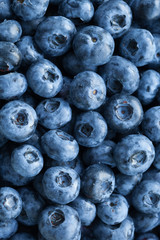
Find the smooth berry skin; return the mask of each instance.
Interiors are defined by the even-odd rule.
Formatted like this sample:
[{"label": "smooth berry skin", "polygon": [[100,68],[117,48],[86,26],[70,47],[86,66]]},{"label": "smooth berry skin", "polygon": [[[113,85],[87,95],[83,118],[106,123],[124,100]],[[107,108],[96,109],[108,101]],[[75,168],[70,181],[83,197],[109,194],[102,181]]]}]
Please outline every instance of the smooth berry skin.
[{"label": "smooth berry skin", "polygon": [[7,100],[12,100],[12,99],[21,97],[26,91],[28,86],[27,81],[24,75],[20,73],[16,72],[12,72],[4,75],[0,75],[0,99]]},{"label": "smooth berry skin", "polygon": [[29,105],[21,101],[15,100],[16,101],[11,101],[3,106],[0,111],[0,129],[6,138],[12,141],[17,142],[23,142],[29,139],[34,133],[35,132],[38,120],[37,117],[35,110]]},{"label": "smooth berry skin", "polygon": [[81,220],[82,225],[87,226],[88,226],[92,223],[96,216],[96,208],[95,204],[90,201],[86,198],[82,196],[78,196],[74,201],[69,204],[72,207],[78,212],[80,220]]},{"label": "smooth berry skin", "polygon": [[42,136],[41,141],[41,145],[42,145],[45,152],[49,157],[57,161],[65,161],[65,162],[74,160],[77,156],[79,152],[79,146],[77,142],[72,136],[61,130],[57,129],[55,130],[51,130],[47,132]]},{"label": "smooth berry skin", "polygon": [[17,232],[18,228],[18,224],[16,220],[14,219],[6,219],[8,220],[3,220],[1,221],[0,219],[0,239],[2,239],[7,238],[7,239],[14,235]]},{"label": "smooth berry skin", "polygon": [[67,101],[65,101],[61,98],[49,98],[51,99],[42,100],[44,101],[40,102],[36,109],[36,112],[39,120],[39,124],[40,124],[48,129],[55,129],[63,127],[66,124],[70,121],[71,121],[72,115],[72,110],[70,106]]},{"label": "smooth berry skin", "polygon": [[12,236],[10,240],[36,240],[31,234],[22,232],[21,233],[17,233],[13,236]]},{"label": "smooth berry skin", "polygon": [[1,131],[0,134],[0,147],[4,146],[7,142],[8,141],[5,137]]},{"label": "smooth berry skin", "polygon": [[14,20],[5,20],[1,23],[0,24],[0,41],[13,42],[13,43],[17,42],[20,38],[22,34],[22,30],[21,26],[18,21]]},{"label": "smooth berry skin", "polygon": [[[122,56],[123,57],[128,59],[132,62],[138,67],[141,67],[146,65],[152,61],[156,50],[156,48],[153,35],[147,30],[145,29],[135,28],[131,28],[122,38],[120,44],[119,49]],[[144,50],[145,48],[145,52]]]},{"label": "smooth berry skin", "polygon": [[78,240],[81,238],[76,238],[79,234],[81,226],[81,224],[77,211],[73,209],[73,208],[66,205],[62,205],[60,206],[52,206],[48,207],[42,211],[39,218],[39,222],[38,226],[39,230],[43,237],[49,240],[53,240],[53,238],[56,240],[64,239],[67,240]]},{"label": "smooth berry skin", "polygon": [[43,167],[43,157],[41,153],[38,149],[31,145],[25,144],[26,145],[22,145],[14,150],[12,153],[11,158],[11,164],[14,170],[20,175],[24,177],[33,177],[39,174]]},{"label": "smooth berry skin", "polygon": [[150,180],[144,180],[138,185],[136,187],[133,191],[132,194],[132,203],[135,208],[139,211],[143,213],[159,213],[160,211],[160,183],[156,181]]},{"label": "smooth berry skin", "polygon": [[75,76],[70,86],[70,97],[73,104],[79,109],[87,111],[90,110],[94,110],[101,106],[105,100],[106,94],[106,88],[104,80],[96,73],[91,71],[84,71]]},{"label": "smooth berry skin", "polygon": [[97,205],[97,214],[98,216],[105,224],[114,225],[121,223],[127,216],[128,214],[128,210],[129,206],[127,200],[122,195],[118,194],[112,194],[106,201],[101,203]]},{"label": "smooth berry skin", "polygon": [[114,149],[116,145],[113,141],[109,140],[105,140],[97,147],[85,149],[85,151],[83,153],[83,161],[87,167],[88,166],[94,164],[100,164],[100,163],[108,165],[111,167],[115,167],[116,165],[116,164],[113,158],[113,149]]},{"label": "smooth berry skin", "polygon": [[138,89],[139,83],[140,78],[138,69],[137,68],[132,62],[122,57],[118,56],[113,56],[109,62],[104,65],[100,67],[99,72],[100,70],[100,74],[106,83],[107,89],[110,92],[108,93],[114,94],[119,93],[131,95],[133,93]]},{"label": "smooth berry skin", "polygon": [[84,194],[88,199],[94,203],[100,203],[105,201],[109,198],[113,191],[115,186],[115,178],[114,174],[111,169],[107,166],[103,164],[94,164],[86,168],[82,177],[81,185],[81,189]]},{"label": "smooth berry skin", "polygon": [[7,1],[1,0],[0,1],[0,7],[1,5],[0,12],[0,20],[3,21],[5,19],[11,18],[13,14],[11,8],[11,0],[5,0]]},{"label": "smooth berry skin", "polygon": [[61,90],[63,82],[63,80],[61,72],[57,66],[48,60],[44,59],[42,60],[40,60],[34,63],[29,67],[27,71],[26,76],[28,83],[29,87],[33,90],[34,93],[42,97],[46,98],[50,98],[55,96]]},{"label": "smooth berry skin", "polygon": [[74,53],[75,52],[66,52],[68,53],[64,55],[62,61],[63,68],[64,68],[66,72],[67,72],[71,75],[74,76],[81,72],[86,71],[92,71],[96,72],[97,68],[96,66],[92,65],[86,65],[85,63],[81,62],[81,60],[76,57]]},{"label": "smooth berry skin", "polygon": [[89,112],[81,113],[81,114],[77,116],[77,121],[76,119],[74,130],[74,134],[75,138],[80,145],[86,147],[95,147],[99,146],[102,143],[106,136],[108,130],[107,125],[102,115],[97,112],[91,111],[87,111]]},{"label": "smooth berry skin", "polygon": [[60,56],[64,54],[70,49],[72,40],[76,32],[76,29],[74,23],[70,20],[64,17],[60,16],[52,16],[47,18],[38,25],[37,30],[35,36],[35,40],[38,46],[44,53],[45,54],[51,57],[53,57]]},{"label": "smooth berry skin", "polygon": [[136,97],[125,94],[114,94],[106,103],[104,109],[104,117],[109,127],[114,130],[121,133],[128,133],[132,130],[139,126],[143,119],[143,110],[142,106],[140,102]]},{"label": "smooth berry skin", "polygon": [[59,13],[59,14],[64,16],[70,19],[74,22],[75,18],[77,21],[77,19],[83,22],[89,22],[92,18],[94,14],[94,8],[92,2],[89,0],[65,0],[60,3],[58,11]]},{"label": "smooth berry skin", "polygon": [[73,43],[73,49],[76,56],[80,60],[87,65],[92,65],[99,66],[104,64],[108,62],[113,54],[114,50],[114,45],[115,47],[114,41],[112,37],[109,32],[100,27],[91,25],[86,27],[85,27],[78,31],[74,38]]},{"label": "smooth berry skin", "polygon": [[116,0],[112,1],[109,1],[104,3],[100,5],[96,11],[94,17],[95,24],[103,28],[111,34],[114,38],[118,38],[125,34],[129,29],[131,25],[132,21],[132,12],[128,4],[121,0]]},{"label": "smooth berry skin", "polygon": [[152,68],[156,69],[159,65],[160,63],[160,34],[153,34],[154,39],[155,43],[156,49],[153,59],[149,64],[149,67]]},{"label": "smooth berry skin", "polygon": [[156,145],[155,150],[155,158],[153,164],[156,169],[160,170],[160,143]]},{"label": "smooth berry skin", "polygon": [[140,100],[143,105],[147,105],[151,103],[155,98],[158,91],[160,87],[160,74],[156,71],[152,70],[148,70],[144,72],[143,73],[141,76],[140,83],[137,92],[138,99]]},{"label": "smooth berry skin", "polygon": [[26,21],[20,20],[20,23],[22,27],[23,35],[26,36],[33,36],[35,33],[39,24],[43,21],[44,21],[46,17],[44,15],[43,17],[31,20],[32,21]]},{"label": "smooth berry skin", "polygon": [[45,14],[49,4],[49,0],[32,0],[32,3],[29,2],[25,0],[17,1],[18,0],[13,0],[12,5],[12,10],[14,11],[15,15],[19,17],[21,19],[25,21],[30,21],[39,18],[43,17]]},{"label": "smooth berry skin", "polygon": [[21,197],[22,201],[22,211],[18,217],[17,219],[18,221],[19,222],[26,226],[33,226],[37,224],[38,224],[39,216],[39,215],[43,209],[45,205],[45,203],[44,201],[37,192],[30,189],[26,187],[24,187],[19,189],[19,193]]},{"label": "smooth berry skin", "polygon": [[22,54],[22,63],[25,67],[25,65],[30,65],[35,62],[43,58],[42,54],[40,54],[37,50],[34,42],[32,37],[30,36],[23,36],[16,44],[18,48]]},{"label": "smooth berry skin", "polygon": [[3,221],[8,219],[12,219],[17,217],[20,213],[22,209],[22,200],[19,194],[15,189],[8,187],[3,187],[1,188],[0,189],[0,220]]},{"label": "smooth berry skin", "polygon": [[155,106],[155,107],[150,108],[145,112],[142,124],[142,128],[143,132],[151,141],[156,142],[160,142],[160,127],[159,123],[160,113],[160,108],[159,106]]},{"label": "smooth berry skin", "polygon": [[71,202],[76,199],[79,194],[80,188],[80,179],[77,172],[74,170],[68,167],[56,166],[58,167],[52,167],[48,169],[47,170],[44,174],[42,181],[43,187],[45,194],[49,200],[50,199],[53,202],[60,204],[67,204]]},{"label": "smooth berry skin", "polygon": [[131,176],[129,176],[121,173],[116,175],[116,191],[122,195],[125,196],[131,193],[134,188],[142,179],[143,175],[141,173]]},{"label": "smooth berry skin", "polygon": [[159,240],[159,238],[153,233],[145,233],[140,235],[135,239],[138,240],[145,240],[143,239],[150,240]]},{"label": "smooth berry skin", "polygon": [[0,41],[0,73],[6,73],[8,72],[17,70],[20,66],[22,58],[22,57],[21,53],[14,43],[2,41]]},{"label": "smooth berry skin", "polygon": [[150,167],[154,160],[155,156],[155,151],[154,147],[152,143],[146,136],[139,134],[132,134],[122,138],[122,139],[116,146],[114,150],[114,158],[116,162],[117,167],[121,173],[125,174],[130,176],[145,172]]}]

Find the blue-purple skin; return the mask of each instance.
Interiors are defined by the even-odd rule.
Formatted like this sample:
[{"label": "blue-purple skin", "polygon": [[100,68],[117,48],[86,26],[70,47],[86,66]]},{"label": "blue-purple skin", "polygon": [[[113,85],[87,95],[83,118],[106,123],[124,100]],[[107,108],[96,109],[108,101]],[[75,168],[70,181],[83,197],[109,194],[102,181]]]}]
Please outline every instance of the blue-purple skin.
[{"label": "blue-purple skin", "polygon": [[127,201],[124,196],[123,196],[119,194],[112,194],[106,201],[101,203],[97,205],[97,214],[100,219],[106,224],[111,225],[115,225],[120,223],[126,218],[128,214],[128,210],[129,206]]},{"label": "blue-purple skin", "polygon": [[69,204],[72,207],[78,212],[80,220],[81,220],[82,225],[87,226],[88,226],[92,223],[96,216],[96,208],[95,204],[90,201],[86,198],[80,195],[74,200],[74,201]]},{"label": "blue-purple skin", "polygon": [[67,73],[68,73],[73,76],[74,76],[81,72],[86,71],[92,71],[96,72],[97,71],[97,67],[93,65],[88,65],[84,63],[79,59],[75,56],[74,52],[68,52],[67,54],[63,56],[62,63],[63,67]]},{"label": "blue-purple skin", "polygon": [[153,233],[145,233],[140,235],[135,239],[138,240],[159,240],[159,238]]},{"label": "blue-purple skin", "polygon": [[85,169],[81,181],[81,189],[84,194],[88,199],[94,203],[100,203],[105,201],[109,198],[113,191],[115,187],[115,178],[114,174],[110,168],[104,164],[94,164]]},{"label": "blue-purple skin", "polygon": [[27,81],[24,75],[20,73],[16,72],[12,72],[4,75],[0,75],[0,99],[7,100],[12,100],[12,99],[21,97],[26,91],[28,86]]},{"label": "blue-purple skin", "polygon": [[145,233],[152,230],[153,229],[157,226],[159,225],[159,220],[158,213],[148,214],[142,213],[134,210],[133,219],[135,227],[135,231],[138,233]]},{"label": "blue-purple skin", "polygon": [[14,235],[17,232],[18,228],[18,222],[14,219],[6,219],[8,220],[3,220],[1,221],[0,219],[0,239],[2,239],[7,238],[7,239]]},{"label": "blue-purple skin", "polygon": [[152,61],[150,62],[149,67],[152,68],[157,69],[155,68],[159,67],[160,61],[160,34],[153,34],[154,39],[156,47],[156,50]]},{"label": "blue-purple skin", "polygon": [[50,0],[50,3],[55,5],[59,5],[63,0]]},{"label": "blue-purple skin", "polygon": [[158,182],[160,182],[160,170],[153,167],[151,168],[143,174],[143,180],[152,180]]},{"label": "blue-purple skin", "polygon": [[25,67],[25,65],[29,65],[43,58],[43,55],[38,52],[36,48],[35,44],[32,37],[30,36],[23,36],[16,44],[18,48],[22,54],[22,63]]},{"label": "blue-purple skin", "polygon": [[121,173],[116,175],[116,191],[124,196],[125,196],[131,193],[134,188],[142,179],[143,175],[141,173],[131,176],[129,176]]},{"label": "blue-purple skin", "polygon": [[43,133],[38,129],[37,128],[35,132],[30,139],[24,142],[26,144],[32,145],[36,148],[43,154],[45,152],[42,150],[41,143],[41,137]]},{"label": "blue-purple skin", "polygon": [[17,99],[24,102],[31,106],[31,107],[35,109],[38,103],[37,99],[33,96],[33,92],[31,95],[30,89],[26,89],[28,90],[19,98]]},{"label": "blue-purple skin", "polygon": [[44,174],[42,181],[44,191],[47,198],[51,200],[52,202],[60,204],[67,204],[75,200],[79,194],[80,188],[80,179],[78,173],[74,170],[68,167],[56,166],[58,167],[52,167],[48,169],[47,170]]},{"label": "blue-purple skin", "polygon": [[0,129],[6,138],[12,141],[19,142],[24,142],[30,138],[34,133],[35,132],[38,120],[37,117],[35,110],[29,105],[21,101],[15,100],[16,101],[11,101],[3,106],[0,111]]},{"label": "blue-purple skin", "polygon": [[22,200],[18,192],[14,189],[10,187],[4,187],[0,188],[0,220],[3,221],[8,219],[12,219],[18,217],[22,209]]},{"label": "blue-purple skin", "polygon": [[[75,124],[77,114],[76,110],[72,108],[72,117],[71,121],[67,123],[67,124],[60,128],[61,130],[71,135],[73,135],[74,124]],[[67,102],[69,102],[68,99]]]},{"label": "blue-purple skin", "polygon": [[140,100],[143,105],[147,105],[151,103],[155,98],[158,91],[160,87],[160,75],[157,71],[148,69],[150,70],[148,70],[142,73],[139,86],[137,92],[138,99]]},{"label": "blue-purple skin", "polygon": [[78,31],[73,40],[73,49],[75,54],[77,58],[85,64],[88,65],[92,65],[99,66],[104,64],[108,62],[113,54],[115,45],[112,37],[109,32],[102,28],[97,26],[93,26],[92,25],[85,27]]},{"label": "blue-purple skin", "polygon": [[33,185],[34,189],[38,192],[43,199],[48,200],[48,199],[44,191],[42,183],[43,173],[38,174],[36,177],[35,177],[33,181]]},{"label": "blue-purple skin", "polygon": [[101,66],[99,70],[100,74],[106,83],[107,89],[110,92],[108,93],[114,94],[118,93],[127,94],[129,95],[133,93],[138,89],[139,83],[140,78],[138,69],[137,68],[132,62],[122,57],[118,56],[113,56],[110,61],[106,64],[102,66]]},{"label": "blue-purple skin", "polygon": [[143,109],[139,99],[133,96],[125,94],[116,94],[109,98],[109,99],[106,103],[104,110],[104,117],[109,127],[115,131],[122,133],[122,134],[131,132],[134,129],[140,125],[143,119]]},{"label": "blue-purple skin", "polygon": [[58,92],[58,97],[62,98],[70,104],[71,102],[71,100],[69,94],[71,82],[74,80],[70,78],[71,77],[63,76],[63,85],[59,93]]},{"label": "blue-purple skin", "polygon": [[22,58],[21,52],[19,50],[14,43],[10,42],[0,41],[0,73],[6,73],[8,72],[17,70],[20,66]]},{"label": "blue-purple skin", "polygon": [[7,137],[6,139],[5,137],[1,131],[0,132],[0,148],[6,144],[8,140],[7,141]]},{"label": "blue-purple skin", "polygon": [[70,20],[64,17],[60,16],[52,16],[47,18],[38,25],[37,30],[35,36],[35,40],[38,46],[44,53],[45,54],[51,57],[53,57],[60,56],[64,54],[70,49],[72,40],[76,32],[76,29],[74,23]]},{"label": "blue-purple skin", "polygon": [[159,142],[160,140],[160,126],[159,122],[160,116],[160,106],[150,107],[145,113],[144,116],[142,123],[142,130],[145,135],[152,141],[155,142]]},{"label": "blue-purple skin", "polygon": [[65,0],[60,3],[58,11],[59,15],[62,15],[70,19],[74,22],[75,19],[77,22],[77,19],[83,22],[89,22],[92,18],[94,14],[94,8],[92,2],[89,0]]},{"label": "blue-purple skin", "polygon": [[90,71],[84,71],[75,76],[70,86],[70,96],[73,106],[74,104],[77,108],[85,111],[94,110],[101,106],[105,100],[106,96],[106,88],[105,83],[101,76],[94,72]]},{"label": "blue-purple skin", "polygon": [[3,1],[5,0],[0,0],[0,7],[1,5],[0,12],[0,21],[4,21],[2,20],[7,19],[13,17],[12,15],[13,15],[11,8],[11,0],[7,0]]},{"label": "blue-purple skin", "polygon": [[96,239],[106,240],[133,240],[134,238],[134,230],[135,232],[134,224],[132,218],[128,216],[123,222],[118,225],[112,226],[113,225],[108,225],[99,220],[96,221],[94,226],[93,227],[93,232]]},{"label": "blue-purple skin", "polygon": [[130,30],[122,37],[119,48],[120,52],[122,56],[123,57],[128,59],[132,62],[138,67],[141,67],[146,65],[152,61],[154,57],[156,49],[154,38],[152,34],[147,30],[146,29],[134,28],[130,28]]},{"label": "blue-purple skin", "polygon": [[29,226],[33,226],[37,224],[38,224],[39,216],[39,215],[43,209],[45,205],[45,203],[41,196],[35,191],[32,190],[26,187],[23,187],[18,190],[20,195],[22,199],[22,211],[18,217],[17,220],[24,225]]},{"label": "blue-purple skin", "polygon": [[28,83],[29,87],[33,90],[34,93],[42,97],[46,98],[50,98],[55,96],[61,89],[63,84],[63,80],[61,72],[57,66],[48,60],[44,59],[42,60],[40,60],[34,63],[29,67],[27,71],[26,76]]},{"label": "blue-purple skin", "polygon": [[132,203],[135,208],[139,211],[143,213],[150,213],[148,214],[159,213],[160,211],[160,183],[156,181],[152,180],[144,180],[136,186],[132,193]]},{"label": "blue-purple skin", "polygon": [[31,3],[25,0],[21,1],[13,0],[12,5],[12,10],[14,11],[15,15],[19,17],[21,19],[25,21],[29,21],[43,17],[45,14],[49,4],[49,0],[32,0],[32,2]]},{"label": "blue-purple skin", "polygon": [[73,208],[66,205],[62,205],[58,206],[52,206],[48,207],[41,212],[39,219],[38,227],[40,232],[42,236],[48,240],[58,240],[62,239],[69,240],[78,240],[81,238],[77,236],[79,235],[81,230],[81,224],[77,211],[73,209]]},{"label": "blue-purple skin", "polygon": [[87,147],[96,147],[100,145],[103,141],[105,138],[107,134],[107,129],[108,131],[107,125],[102,115],[97,112],[93,111],[87,111],[89,112],[82,113],[79,115],[77,117],[75,124],[74,130],[74,134],[75,138],[80,145]]},{"label": "blue-purple skin", "polygon": [[46,17],[44,15],[43,17],[35,19],[30,21],[26,21],[20,20],[19,21],[21,25],[24,37],[25,36],[33,36],[35,33],[38,26],[41,22],[45,20]]},{"label": "blue-purple skin", "polygon": [[77,142],[72,136],[61,130],[57,129],[55,130],[51,130],[47,132],[42,136],[41,141],[41,145],[42,145],[45,152],[49,157],[57,161],[63,161],[68,162],[66,161],[71,161],[76,158],[79,152],[79,146]]},{"label": "blue-purple skin", "polygon": [[17,233],[13,236],[12,236],[10,240],[36,240],[35,237],[34,237],[30,234],[29,233],[21,232],[22,233]]},{"label": "blue-purple skin", "polygon": [[99,5],[105,3],[103,2],[108,2],[110,0],[91,0],[92,3],[96,5]]},{"label": "blue-purple skin", "polygon": [[43,157],[41,153],[38,149],[33,146],[28,144],[24,144],[14,149],[11,156],[11,164],[13,169],[20,175],[24,177],[34,177],[39,174],[43,167]]},{"label": "blue-purple skin", "polygon": [[132,134],[122,138],[122,139],[116,146],[114,150],[114,157],[116,164],[117,167],[121,173],[131,176],[134,175],[147,171],[153,162],[155,157],[155,151],[154,147],[152,143],[146,136],[139,134]]},{"label": "blue-purple skin", "polygon": [[42,100],[44,101],[40,102],[36,109],[37,117],[38,115],[39,124],[48,129],[55,129],[63,127],[66,124],[70,121],[71,121],[72,115],[72,110],[70,106],[67,101],[66,101],[61,98],[49,98],[51,99]]},{"label": "blue-purple skin", "polygon": [[18,21],[14,20],[4,20],[4,21],[0,23],[0,41],[13,42],[13,43],[17,42],[20,38],[22,34],[22,30],[21,26]]},{"label": "blue-purple skin", "polygon": [[100,163],[108,165],[111,167],[115,167],[116,165],[116,164],[113,158],[113,149],[114,149],[116,145],[113,141],[109,140],[105,140],[97,147],[85,149],[85,151],[83,153],[83,161],[87,167],[88,166],[94,164],[100,164]]},{"label": "blue-purple skin", "polygon": [[158,143],[155,148],[155,158],[153,164],[156,169],[160,170],[160,143]]},{"label": "blue-purple skin", "polygon": [[128,4],[121,0],[115,0],[113,1],[109,1],[102,4],[98,7],[94,15],[94,20],[96,24],[97,25],[103,28],[111,34],[114,38],[118,38],[124,35],[129,29],[131,25],[132,21],[132,12]]}]

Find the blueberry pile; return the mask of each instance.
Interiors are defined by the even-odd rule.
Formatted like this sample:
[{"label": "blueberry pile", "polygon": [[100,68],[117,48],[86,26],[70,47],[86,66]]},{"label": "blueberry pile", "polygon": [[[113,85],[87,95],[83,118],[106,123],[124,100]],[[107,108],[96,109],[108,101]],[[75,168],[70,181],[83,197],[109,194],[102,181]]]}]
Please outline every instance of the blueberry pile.
[{"label": "blueberry pile", "polygon": [[0,0],[0,240],[156,240],[160,240],[160,0]]}]

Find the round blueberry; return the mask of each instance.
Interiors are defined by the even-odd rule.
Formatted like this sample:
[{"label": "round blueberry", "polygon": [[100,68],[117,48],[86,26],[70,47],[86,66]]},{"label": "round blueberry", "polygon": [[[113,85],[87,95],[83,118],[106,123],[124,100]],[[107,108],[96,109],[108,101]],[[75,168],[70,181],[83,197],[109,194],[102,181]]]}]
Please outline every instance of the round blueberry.
[{"label": "round blueberry", "polygon": [[22,34],[22,30],[21,26],[18,21],[14,20],[5,20],[1,23],[0,24],[0,41],[13,42],[13,43],[17,42],[20,38]]},{"label": "round blueberry", "polygon": [[17,232],[18,228],[18,224],[16,220],[14,219],[6,219],[8,220],[3,220],[1,221],[0,219],[0,239],[4,239],[7,238],[7,239],[14,235]]},{"label": "round blueberry", "polygon": [[140,235],[135,239],[138,240],[145,240],[143,239],[148,240],[159,240],[159,238],[153,233],[145,233]]},{"label": "round blueberry", "polygon": [[36,240],[31,234],[23,232],[19,233],[16,233],[12,238],[11,236],[10,240]]}]

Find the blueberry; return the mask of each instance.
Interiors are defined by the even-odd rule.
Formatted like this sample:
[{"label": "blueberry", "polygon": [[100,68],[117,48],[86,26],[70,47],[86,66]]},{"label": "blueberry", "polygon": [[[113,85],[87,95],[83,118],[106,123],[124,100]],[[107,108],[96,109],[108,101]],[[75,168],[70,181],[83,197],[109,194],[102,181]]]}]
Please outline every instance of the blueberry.
[{"label": "blueberry", "polygon": [[31,234],[23,232],[19,233],[17,233],[13,236],[12,236],[10,240],[36,240]]},{"label": "blueberry", "polygon": [[69,95],[70,87],[72,80],[70,77],[64,76],[63,77],[63,85],[59,93],[58,92],[58,96],[59,96],[65,100],[69,103],[71,103],[71,100]]},{"label": "blueberry", "polygon": [[115,0],[113,1],[109,1],[105,2],[99,6],[95,13],[94,18],[96,25],[97,25],[103,28],[109,32],[115,38],[120,37],[126,33],[129,29],[131,25],[132,19],[132,13],[130,8],[128,5],[128,4],[121,0]]},{"label": "blueberry", "polygon": [[22,58],[21,53],[18,49],[15,44],[10,42],[0,41],[0,71],[1,73],[5,72],[14,71],[12,70],[17,70],[20,66]]},{"label": "blueberry", "polygon": [[38,174],[34,179],[33,182],[33,186],[35,190],[39,193],[42,198],[43,196],[43,199],[48,200],[48,199],[44,191],[44,189],[42,183],[43,173]]},{"label": "blueberry", "polygon": [[55,5],[59,5],[63,0],[50,0],[50,3]]},{"label": "blueberry", "polygon": [[151,165],[153,163],[155,155],[155,151],[154,147],[152,143],[148,138],[143,135],[139,134],[133,134],[125,137],[117,144],[114,150],[114,158],[116,162],[117,167],[120,171],[122,173],[128,175],[134,175],[145,172]]},{"label": "blueberry", "polygon": [[106,87],[104,81],[97,73],[90,71],[84,71],[75,76],[73,81],[71,82],[70,89],[70,97],[73,104],[78,108],[84,110],[94,110],[101,106],[105,100],[106,94]]},{"label": "blueberry", "polygon": [[80,188],[80,179],[77,172],[74,170],[68,167],[56,166],[58,167],[52,167],[48,169],[47,170],[44,174],[42,181],[43,185],[43,188],[47,198],[56,203],[63,204],[67,204],[72,201],[76,199],[79,194]]},{"label": "blueberry", "polygon": [[156,47],[156,49],[153,59],[149,64],[149,67],[157,69],[156,68],[159,66],[160,62],[160,34],[153,34],[154,39]]},{"label": "blueberry", "polygon": [[119,47],[121,55],[126,58],[133,62],[135,65],[139,67],[144,66],[153,60],[154,55],[156,50],[155,41],[154,43],[154,38],[151,33],[147,30],[145,29],[135,28],[131,28],[123,37],[120,44],[120,47]]},{"label": "blueberry", "polygon": [[70,135],[65,132],[61,131],[63,130],[55,129],[57,130],[51,130],[46,133],[42,136],[41,143],[47,155],[51,158],[58,161],[71,161],[77,157],[79,151],[79,147],[77,141]]},{"label": "blueberry", "polygon": [[19,142],[23,142],[27,140],[32,136],[36,129],[37,123],[37,116],[35,110],[29,105],[21,101],[15,100],[16,101],[11,101],[3,106],[0,111],[0,129],[6,138],[12,141]]},{"label": "blueberry", "polygon": [[24,75],[20,73],[16,72],[12,72],[4,75],[0,75],[0,99],[7,100],[11,100],[17,97],[19,97],[23,95],[26,92],[28,84],[27,85],[27,81]]},{"label": "blueberry", "polygon": [[58,9],[59,14],[71,19],[72,21],[77,20],[77,19],[82,21],[83,22],[89,22],[92,18],[94,14],[94,8],[92,2],[89,0],[65,0],[61,2],[59,6],[59,11]]},{"label": "blueberry", "polygon": [[0,10],[0,20],[2,20],[7,19],[12,17],[11,2],[11,0],[7,0],[3,1],[5,0],[0,0],[0,7],[1,5]]},{"label": "blueberry", "polygon": [[7,140],[1,131],[0,132],[0,147],[1,147],[6,144],[8,140]]},{"label": "blueberry", "polygon": [[128,94],[116,94],[109,98],[109,99],[106,103],[104,111],[104,116],[109,127],[115,131],[115,130],[121,133],[128,133],[132,130],[139,126],[143,119],[143,110],[142,106],[140,102],[137,97],[126,95]]},{"label": "blueberry", "polygon": [[147,170],[143,175],[143,180],[152,180],[158,182],[160,182],[160,170],[153,167],[149,169],[148,168],[148,172]]},{"label": "blueberry", "polygon": [[28,226],[33,226],[37,224],[38,224],[39,216],[39,215],[43,209],[45,205],[45,203],[43,199],[37,193],[37,192],[25,187],[19,189],[19,193],[22,199],[22,211],[18,217],[17,220],[21,223]]},{"label": "blueberry", "polygon": [[97,205],[97,214],[100,219],[105,223],[111,225],[115,225],[120,223],[126,218],[128,214],[128,210],[129,206],[127,200],[122,195],[118,194],[112,194],[106,201],[101,203]]},{"label": "blueberry", "polygon": [[39,219],[39,225],[38,223],[39,230],[43,237],[44,237],[48,240],[59,240],[63,239],[68,240],[76,240],[81,239],[77,237],[79,234],[81,226],[81,224],[77,211],[76,211],[72,208],[66,205],[62,205],[60,206],[51,206],[42,211],[40,216]]},{"label": "blueberry", "polygon": [[7,219],[9,220],[5,220],[1,221],[0,219],[0,239],[7,238],[7,239],[9,238],[16,233],[18,228],[18,224],[16,220],[14,219]]},{"label": "blueberry", "polygon": [[36,31],[38,26],[41,22],[45,20],[46,17],[44,15],[43,17],[34,19],[30,21],[26,21],[20,20],[21,28],[22,26],[23,35],[26,36],[30,36],[28,35],[32,36],[34,35]]},{"label": "blueberry", "polygon": [[138,185],[136,187],[132,193],[132,203],[134,207],[138,210],[143,213],[159,213],[160,211],[160,183],[156,181],[152,180],[144,180]]},{"label": "blueberry", "polygon": [[82,225],[87,226],[88,226],[92,223],[96,216],[96,206],[86,198],[82,196],[78,196],[74,201],[69,204],[72,207],[78,212],[80,220],[81,220]]},{"label": "blueberry", "polygon": [[159,171],[160,169],[160,143],[156,145],[155,152],[155,159],[153,163],[154,167],[158,169]]},{"label": "blueberry", "polygon": [[21,26],[18,21],[14,20],[5,20],[1,23],[0,24],[0,41],[13,42],[13,43],[17,42],[20,38],[22,34],[22,30]]},{"label": "blueberry", "polygon": [[25,0],[13,0],[12,5],[12,9],[16,15],[17,16],[21,19],[25,21],[30,21],[35,19],[40,18],[44,16],[47,9],[48,8],[49,0],[32,0],[32,2],[29,2]]},{"label": "blueberry", "polygon": [[73,49],[76,56],[80,60],[87,65],[94,65],[98,66],[107,63],[110,59],[113,53],[114,49],[114,41],[112,37],[109,32],[102,28],[97,26],[93,26],[91,25],[81,29],[75,36],[73,42]]},{"label": "blueberry", "polygon": [[36,108],[36,107],[38,103],[37,104],[37,99],[31,94],[30,89],[28,92],[28,88],[27,90],[18,100],[22,101],[26,103],[32,107],[32,108]]},{"label": "blueberry", "polygon": [[29,87],[33,90],[33,92],[40,96],[45,98],[49,98],[53,97],[61,90],[63,82],[63,80],[61,72],[57,66],[48,60],[44,59],[42,60],[40,60],[32,64],[28,69],[26,75]]},{"label": "blueberry", "polygon": [[159,238],[153,233],[145,233],[140,235],[135,239],[138,240],[145,240],[143,239],[148,240],[159,240]]},{"label": "blueberry", "polygon": [[100,74],[105,81],[107,86],[107,88],[111,94],[121,93],[130,95],[136,91],[139,85],[139,74],[138,70],[134,64],[128,60],[119,56],[113,56],[110,61],[106,64],[100,67]]},{"label": "blueberry", "polygon": [[114,167],[116,166],[115,162],[113,158],[113,149],[114,149],[116,144],[113,141],[109,140],[104,140],[98,147],[90,148],[86,149],[83,154],[83,161],[88,167],[88,165],[100,163],[108,165],[112,167]]},{"label": "blueberry", "polygon": [[142,73],[141,78],[137,93],[138,95],[138,97],[142,104],[145,105],[150,104],[154,99],[155,98],[158,91],[160,87],[160,74],[156,71],[152,70],[148,70]]},{"label": "blueberry", "polygon": [[42,100],[44,101],[40,102],[36,109],[36,111],[39,121],[40,124],[45,127],[49,129],[56,129],[61,127],[68,123],[70,120],[71,122],[72,114],[72,110],[68,103],[61,98],[49,98],[51,99]]},{"label": "blueberry", "polygon": [[76,32],[76,30],[75,26],[72,21],[64,17],[60,16],[52,16],[47,18],[38,25],[37,30],[35,36],[35,40],[40,49],[47,55],[51,57],[60,56],[67,52],[71,46],[71,42]]},{"label": "blueberry", "polygon": [[21,198],[16,190],[12,188],[8,187],[4,187],[0,188],[0,220],[3,221],[7,219],[9,219],[16,218],[20,213],[22,209],[22,202]]},{"label": "blueberry", "polygon": [[103,117],[98,112],[90,111],[89,112],[83,113],[77,116],[77,119],[75,124],[74,133],[76,139],[79,144],[86,147],[96,147],[100,145],[103,141],[105,138],[107,134],[107,125]]},{"label": "blueberry", "polygon": [[106,201],[109,198],[113,191],[115,186],[115,178],[114,174],[110,168],[103,164],[94,164],[86,168],[82,177],[81,188],[86,197],[91,201],[95,203],[98,203]]}]

